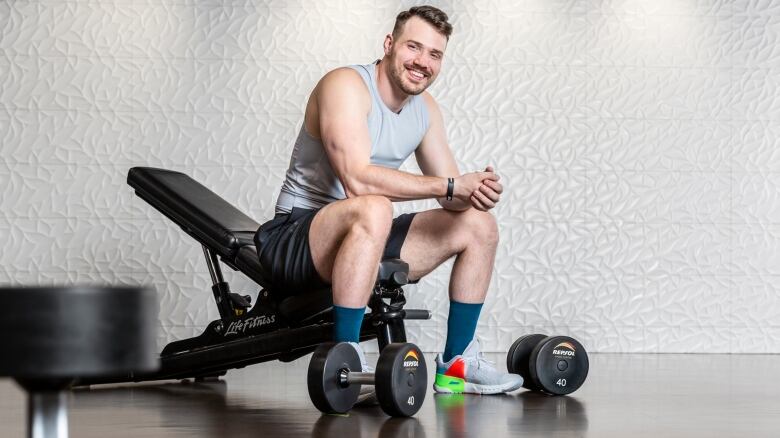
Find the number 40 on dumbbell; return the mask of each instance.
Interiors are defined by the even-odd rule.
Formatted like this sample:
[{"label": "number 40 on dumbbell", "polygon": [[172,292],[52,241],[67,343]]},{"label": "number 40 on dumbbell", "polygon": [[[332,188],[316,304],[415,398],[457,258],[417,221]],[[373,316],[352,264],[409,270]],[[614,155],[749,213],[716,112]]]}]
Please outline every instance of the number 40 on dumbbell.
[{"label": "number 40 on dumbbell", "polygon": [[589,366],[588,356],[583,346],[575,339],[565,336],[548,336],[541,334],[532,334],[522,336],[516,340],[510,348],[507,357],[507,370],[511,373],[520,374],[524,380],[523,387],[530,390],[539,391],[554,395],[565,395],[576,391],[583,383],[587,377]]}]

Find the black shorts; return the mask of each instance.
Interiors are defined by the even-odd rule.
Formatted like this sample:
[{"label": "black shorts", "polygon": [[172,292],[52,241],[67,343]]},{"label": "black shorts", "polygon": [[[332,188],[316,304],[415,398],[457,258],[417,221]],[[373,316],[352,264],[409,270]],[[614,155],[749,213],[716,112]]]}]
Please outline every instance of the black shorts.
[{"label": "black shorts", "polygon": [[[271,220],[261,225],[256,234],[254,239],[261,265],[271,276],[269,280],[274,287],[285,289],[286,294],[293,295],[323,288],[329,286],[318,274],[313,263],[308,238],[311,222],[319,210],[294,208],[289,214],[279,213]],[[382,259],[400,258],[400,252],[415,213],[407,213],[393,219],[391,230],[387,240]]]}]

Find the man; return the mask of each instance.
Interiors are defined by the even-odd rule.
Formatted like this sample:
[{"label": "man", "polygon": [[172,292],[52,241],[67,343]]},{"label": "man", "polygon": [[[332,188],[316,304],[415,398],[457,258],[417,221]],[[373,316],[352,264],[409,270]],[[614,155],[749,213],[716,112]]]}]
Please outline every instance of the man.
[{"label": "man", "polygon": [[[426,89],[437,77],[452,28],[444,11],[424,5],[398,14],[393,32],[384,38],[384,58],[372,64],[339,68],[326,74],[311,93],[280,196],[277,201],[275,218],[261,226],[255,238],[261,263],[271,272],[272,281],[288,290],[310,290],[330,284],[334,303],[335,342],[350,342],[357,349],[366,370],[365,358],[358,344],[361,323],[381,258],[401,258],[410,265],[409,279],[419,279],[451,257],[456,256],[449,284],[450,303],[447,338],[443,354],[436,357],[437,373],[434,389],[439,392],[502,393],[520,388],[522,377],[497,371],[482,357],[474,334],[492,272],[498,238],[496,221],[488,211],[497,204],[503,189],[492,169],[460,175],[447,141],[440,108]],[[392,202],[436,198],[442,208],[392,218]],[[423,175],[415,175],[397,170],[413,151]]]}]

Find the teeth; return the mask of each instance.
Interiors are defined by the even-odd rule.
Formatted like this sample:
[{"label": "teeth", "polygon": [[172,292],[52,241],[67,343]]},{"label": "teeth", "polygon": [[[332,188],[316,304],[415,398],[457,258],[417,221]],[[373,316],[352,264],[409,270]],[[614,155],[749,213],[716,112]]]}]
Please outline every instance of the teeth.
[{"label": "teeth", "polygon": [[415,77],[421,79],[425,76],[423,74],[416,71],[414,71],[410,70],[410,74]]}]

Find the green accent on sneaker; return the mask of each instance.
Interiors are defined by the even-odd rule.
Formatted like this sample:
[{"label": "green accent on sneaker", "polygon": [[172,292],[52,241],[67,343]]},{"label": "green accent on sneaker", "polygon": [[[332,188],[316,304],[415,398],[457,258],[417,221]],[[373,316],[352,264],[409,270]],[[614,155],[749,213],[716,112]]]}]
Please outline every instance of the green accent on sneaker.
[{"label": "green accent on sneaker", "polygon": [[448,389],[453,393],[463,393],[465,389],[465,380],[461,378],[454,377],[445,375],[437,372],[435,380],[435,386]]}]

